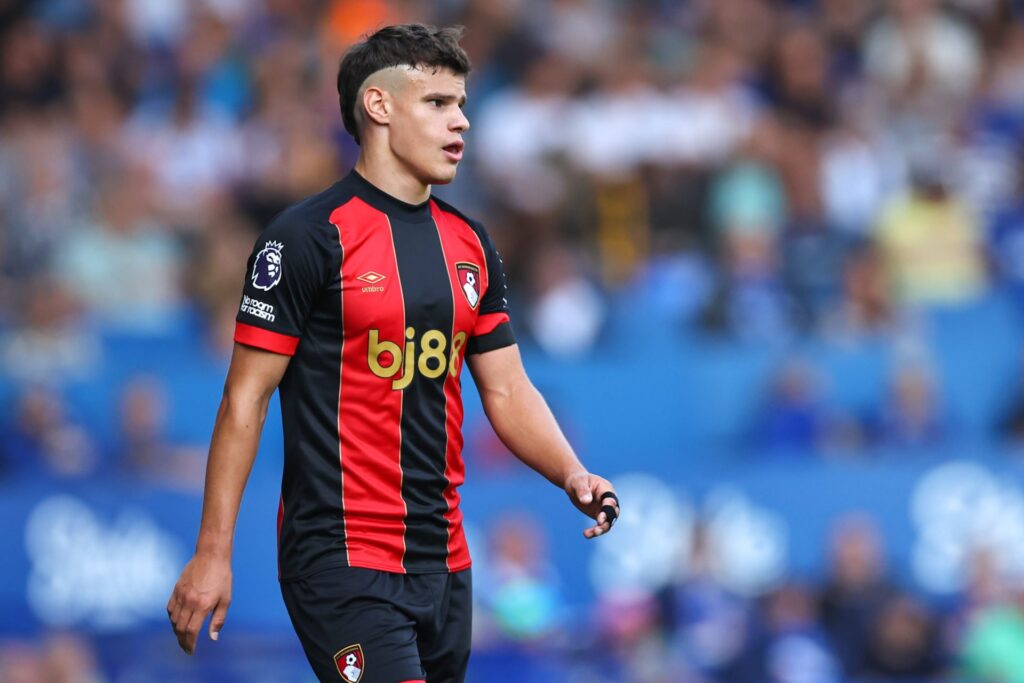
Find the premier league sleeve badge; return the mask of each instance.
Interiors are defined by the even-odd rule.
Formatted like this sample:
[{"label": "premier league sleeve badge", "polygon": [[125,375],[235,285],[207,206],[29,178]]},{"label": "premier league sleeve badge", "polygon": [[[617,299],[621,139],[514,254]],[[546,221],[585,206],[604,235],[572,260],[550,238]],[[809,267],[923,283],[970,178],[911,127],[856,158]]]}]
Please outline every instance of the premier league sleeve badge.
[{"label": "premier league sleeve badge", "polygon": [[254,262],[252,276],[252,283],[255,288],[265,291],[269,290],[278,284],[281,278],[283,270],[283,258],[282,251],[284,247],[282,243],[273,241],[268,241],[263,249],[258,253]]}]

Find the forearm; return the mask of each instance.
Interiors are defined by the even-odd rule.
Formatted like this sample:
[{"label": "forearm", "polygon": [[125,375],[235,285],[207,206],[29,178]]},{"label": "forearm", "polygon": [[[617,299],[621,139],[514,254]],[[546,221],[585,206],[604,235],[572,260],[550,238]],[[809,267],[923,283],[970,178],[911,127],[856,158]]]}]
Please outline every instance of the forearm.
[{"label": "forearm", "polygon": [[559,487],[563,487],[569,475],[584,469],[564,435],[543,397],[524,374],[519,380],[511,384],[503,391],[484,392],[481,396],[485,411],[497,435],[516,457]]},{"label": "forearm", "polygon": [[231,557],[234,529],[243,492],[254,461],[267,410],[268,398],[237,395],[226,389],[219,409],[211,443],[206,473],[203,511],[196,551],[222,557]]}]

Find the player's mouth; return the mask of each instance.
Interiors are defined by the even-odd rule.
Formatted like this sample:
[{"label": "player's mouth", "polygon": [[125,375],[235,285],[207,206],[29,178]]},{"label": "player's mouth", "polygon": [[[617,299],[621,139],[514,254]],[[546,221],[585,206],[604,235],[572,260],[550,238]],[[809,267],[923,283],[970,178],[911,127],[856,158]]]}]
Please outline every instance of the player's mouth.
[{"label": "player's mouth", "polygon": [[457,141],[444,146],[443,149],[450,161],[457,162],[461,160],[464,148],[464,142],[460,141]]}]

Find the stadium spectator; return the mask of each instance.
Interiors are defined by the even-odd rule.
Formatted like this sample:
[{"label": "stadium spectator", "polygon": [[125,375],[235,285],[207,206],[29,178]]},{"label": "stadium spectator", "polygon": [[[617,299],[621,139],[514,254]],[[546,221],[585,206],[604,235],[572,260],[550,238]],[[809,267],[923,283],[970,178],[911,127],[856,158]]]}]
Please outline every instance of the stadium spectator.
[{"label": "stadium spectator", "polygon": [[558,164],[565,152],[561,126],[553,125],[568,113],[577,76],[571,66],[556,53],[535,55],[526,67],[519,81],[497,92],[481,107],[475,135],[480,147],[480,169],[487,181],[506,188],[506,194],[498,199],[531,214],[552,212],[564,201],[567,188],[566,179]]},{"label": "stadium spectator", "polygon": [[796,683],[813,680],[822,683],[837,683],[842,679],[841,668],[833,652],[826,633],[820,625],[814,595],[807,587],[793,583],[785,585],[772,592],[765,600],[764,631],[757,640],[760,674],[756,679],[778,683]]},{"label": "stadium spectator", "polygon": [[13,422],[6,426],[6,433],[2,441],[3,469],[25,480],[35,477],[80,478],[96,473],[100,464],[99,455],[90,433],[68,418],[66,406],[59,396],[44,387],[33,387],[24,391],[15,409]]},{"label": "stadium spectator", "polygon": [[665,637],[659,617],[659,608],[654,596],[643,590],[609,591],[601,597],[597,607],[589,618],[600,624],[591,661],[585,669],[593,679],[612,677],[616,680],[633,683],[668,683],[672,681],[690,682],[700,680],[687,666],[680,653]]},{"label": "stadium spectator", "polygon": [[842,343],[859,340],[867,336],[888,332],[894,323],[894,311],[881,260],[877,250],[867,246],[852,250],[847,255],[842,268],[842,295],[838,306],[823,316],[823,332],[827,337]]},{"label": "stadium spectator", "polygon": [[125,171],[109,175],[100,182],[95,217],[90,218],[59,247],[55,255],[55,273],[60,282],[79,297],[85,308],[106,323],[119,328],[143,331],[167,329],[173,323],[172,315],[182,302],[182,261],[179,244],[164,226],[153,220],[151,210],[146,204],[147,188],[138,175]]},{"label": "stadium spectator", "polygon": [[739,157],[713,181],[708,202],[711,221],[715,228],[722,269],[718,290],[704,318],[706,324],[713,330],[756,339],[774,338],[786,334],[790,326],[790,302],[781,277],[779,243],[786,210],[786,198],[779,174],[773,163],[783,142],[783,131],[776,123],[766,122],[755,130],[744,154]]},{"label": "stadium spectator", "polygon": [[566,357],[582,355],[594,346],[606,318],[606,305],[598,290],[582,273],[571,251],[561,246],[556,245],[541,249],[532,268],[533,301],[527,314],[532,332],[542,349],[553,355]]},{"label": "stadium spectator", "polygon": [[693,531],[691,552],[672,583],[659,592],[658,598],[665,635],[680,660],[680,670],[687,680],[743,680],[749,664],[747,656],[752,639],[757,635],[753,631],[753,607],[741,597],[728,590],[714,576],[714,548],[706,525],[698,524]]},{"label": "stadium spectator", "polygon": [[[1016,169],[1017,180],[1015,196],[1008,202],[998,207],[990,218],[986,231],[988,254],[996,277],[1005,284],[1019,311],[1024,312],[1024,146],[1018,149]],[[1024,81],[1024,37],[1020,38],[1022,57],[1021,77]],[[1024,92],[1021,107],[1024,113]]]},{"label": "stadium spectator", "polygon": [[876,239],[884,258],[890,284],[900,302],[912,305],[954,304],[974,300],[986,290],[986,267],[984,257],[982,227],[974,213],[961,199],[950,192],[948,179],[950,159],[941,153],[928,152],[925,157],[915,160],[912,188],[908,194],[891,199],[883,210],[878,225]]},{"label": "stadium spectator", "polygon": [[829,573],[824,582],[820,598],[822,622],[831,639],[845,675],[851,678],[865,674],[876,621],[884,606],[895,593],[885,574],[884,551],[879,529],[871,518],[860,515],[851,515],[837,522],[830,531],[829,543],[831,550]]},{"label": "stadium spectator", "polygon": [[80,305],[73,295],[73,290],[44,275],[37,275],[13,287],[12,294],[19,299],[13,325],[7,330],[0,343],[0,358],[7,376],[21,382],[56,383],[86,376],[95,370],[102,353],[94,332],[83,324],[80,314]]},{"label": "stadium spectator", "polygon": [[8,683],[39,683],[46,680],[45,663],[42,656],[37,649],[27,644],[16,643],[14,644],[6,644],[0,648],[0,679]]},{"label": "stadium spectator", "polygon": [[945,659],[942,652],[942,634],[937,621],[923,605],[905,594],[892,597],[883,604],[873,624],[866,652],[865,673],[868,678],[879,680],[936,680],[944,671]]},{"label": "stadium spectator", "polygon": [[557,575],[546,558],[547,553],[545,533],[536,521],[518,515],[498,522],[490,530],[491,553],[486,563],[487,573],[482,579],[487,588],[482,591],[486,601],[487,613],[500,638],[510,642],[533,643],[542,646],[556,638],[567,615]]},{"label": "stadium spectator", "polygon": [[119,462],[124,471],[144,481],[194,491],[201,491],[205,464],[205,450],[201,446],[175,443],[167,434],[168,398],[165,388],[156,377],[138,376],[129,379],[122,388],[118,440]]},{"label": "stadium spectator", "polygon": [[901,361],[896,365],[890,378],[889,395],[874,418],[877,442],[881,447],[910,453],[927,454],[934,448],[948,443],[952,429],[942,403],[938,381],[933,370],[920,361]]},{"label": "stadium spectator", "polygon": [[107,679],[100,671],[95,650],[89,640],[80,636],[68,633],[58,633],[50,636],[45,643],[43,655],[46,683],[104,683]]},{"label": "stadium spectator", "polygon": [[960,675],[973,680],[1018,680],[1024,677],[1024,601],[1018,589],[1012,601],[998,603],[979,609],[967,625],[958,654]]},{"label": "stadium spectator", "polygon": [[847,450],[859,447],[862,441],[861,429],[854,419],[846,419],[829,403],[821,376],[804,359],[792,358],[783,363],[771,380],[753,423],[750,445],[756,452],[766,455],[809,455]]},{"label": "stadium spectator", "polygon": [[887,13],[867,33],[864,44],[864,60],[866,73],[885,87],[894,107],[911,107],[931,116],[943,116],[952,114],[950,105],[963,105],[976,83],[982,68],[982,54],[976,36],[966,24],[953,14],[946,12],[939,0],[887,0]]},{"label": "stadium spectator", "polygon": [[167,107],[154,106],[139,111],[129,123],[125,131],[125,141],[134,165],[145,170],[154,183],[152,194],[156,208],[161,214],[186,221],[214,201],[216,194],[233,184],[239,177],[242,151],[238,130],[224,113],[213,107],[204,108],[197,83],[186,81],[179,85],[174,101]]}]

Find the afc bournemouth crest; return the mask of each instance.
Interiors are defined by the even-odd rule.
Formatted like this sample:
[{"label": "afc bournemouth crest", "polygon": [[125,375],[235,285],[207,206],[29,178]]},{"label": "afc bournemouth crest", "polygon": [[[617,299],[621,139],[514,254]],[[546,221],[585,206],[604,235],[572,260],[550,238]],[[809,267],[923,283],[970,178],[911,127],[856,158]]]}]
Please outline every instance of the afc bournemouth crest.
[{"label": "afc bournemouth crest", "polygon": [[265,246],[257,255],[253,266],[252,283],[255,288],[266,291],[277,285],[281,278],[283,265],[282,260],[283,243],[268,241]]},{"label": "afc bournemouth crest", "polygon": [[360,644],[354,644],[341,650],[334,655],[334,659],[341,679],[347,683],[358,683],[362,678],[365,667],[364,658],[364,654]]},{"label": "afc bournemouth crest", "polygon": [[474,264],[466,262],[457,262],[456,267],[462,291],[466,298],[471,308],[476,308],[479,302],[480,294],[480,270],[478,266]]}]

